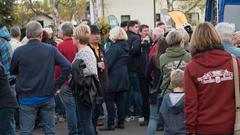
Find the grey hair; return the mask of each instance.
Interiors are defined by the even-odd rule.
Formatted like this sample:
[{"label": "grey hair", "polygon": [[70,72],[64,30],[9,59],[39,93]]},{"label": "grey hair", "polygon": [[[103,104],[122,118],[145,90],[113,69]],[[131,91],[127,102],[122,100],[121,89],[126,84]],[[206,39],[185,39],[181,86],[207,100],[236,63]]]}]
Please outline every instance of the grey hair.
[{"label": "grey hair", "polygon": [[161,27],[157,27],[153,29],[152,34],[153,35],[157,35],[155,36],[159,37],[164,35],[164,29],[160,28]]},{"label": "grey hair", "polygon": [[170,31],[166,38],[166,41],[169,46],[180,46],[180,44],[183,40],[183,36],[181,32],[179,31],[181,30],[174,30]]},{"label": "grey hair", "polygon": [[216,29],[219,33],[223,42],[228,42],[232,43],[232,37],[235,30],[235,26],[234,24],[226,23],[227,22],[223,22],[218,24],[217,24],[215,28],[216,28]]},{"label": "grey hair", "polygon": [[11,36],[15,38],[20,36],[21,35],[21,31],[19,26],[13,26],[10,31],[11,35]]},{"label": "grey hair", "polygon": [[35,38],[39,36],[43,31],[43,29],[40,23],[36,21],[31,21],[27,24],[26,29],[26,34],[27,38]]},{"label": "grey hair", "polygon": [[64,36],[72,36],[73,34],[74,27],[72,23],[70,22],[64,22],[61,26],[61,32],[62,32]]}]

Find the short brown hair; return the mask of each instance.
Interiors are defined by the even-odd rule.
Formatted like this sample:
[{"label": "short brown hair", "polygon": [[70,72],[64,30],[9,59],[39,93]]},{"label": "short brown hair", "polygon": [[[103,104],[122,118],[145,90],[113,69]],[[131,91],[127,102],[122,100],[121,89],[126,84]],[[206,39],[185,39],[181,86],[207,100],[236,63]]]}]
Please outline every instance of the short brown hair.
[{"label": "short brown hair", "polygon": [[174,88],[180,87],[180,88],[184,86],[184,81],[183,83],[184,75],[184,71],[181,70],[181,69],[177,69],[172,71],[170,76],[171,80],[171,87]]},{"label": "short brown hair", "polygon": [[219,34],[216,30],[213,25],[207,22],[203,23],[202,23],[197,26],[192,36],[190,43],[190,52],[192,55],[192,56],[196,54],[197,53],[202,52],[208,50],[220,48],[222,48],[222,42]]},{"label": "short brown hair", "polygon": [[88,44],[89,42],[89,38],[91,33],[90,30],[89,26],[84,24],[81,24],[75,28],[74,33],[74,38],[78,40],[80,40],[78,41],[82,44]]}]

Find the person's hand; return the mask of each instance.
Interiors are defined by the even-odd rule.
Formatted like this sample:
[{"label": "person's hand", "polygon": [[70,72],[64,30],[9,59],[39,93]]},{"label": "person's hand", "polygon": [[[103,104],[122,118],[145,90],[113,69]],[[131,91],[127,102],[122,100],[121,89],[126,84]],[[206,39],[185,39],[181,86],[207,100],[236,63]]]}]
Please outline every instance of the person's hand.
[{"label": "person's hand", "polygon": [[55,94],[56,95],[58,95],[61,91],[61,89],[58,89]]},{"label": "person's hand", "polygon": [[105,65],[104,62],[98,62],[97,65],[99,69],[100,67],[103,71],[105,69]]}]

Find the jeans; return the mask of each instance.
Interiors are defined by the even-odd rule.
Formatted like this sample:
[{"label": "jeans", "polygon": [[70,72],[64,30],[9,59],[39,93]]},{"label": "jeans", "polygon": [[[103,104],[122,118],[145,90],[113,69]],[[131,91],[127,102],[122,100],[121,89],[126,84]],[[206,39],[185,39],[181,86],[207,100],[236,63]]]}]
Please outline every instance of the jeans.
[{"label": "jeans", "polygon": [[150,112],[149,103],[149,89],[147,79],[144,77],[140,77],[139,79],[141,92],[143,101],[142,109],[143,113],[143,115],[142,115],[147,122],[149,119]]},{"label": "jeans", "polygon": [[4,108],[0,108],[0,135],[15,135],[15,127],[14,114],[16,110],[15,108],[11,108],[3,107]]},{"label": "jeans", "polygon": [[127,91],[126,102],[126,113],[129,117],[131,115],[130,112],[130,108],[133,102],[135,103],[135,109],[136,115],[141,116],[142,116],[142,96],[140,88],[139,79],[137,73],[131,72],[129,73],[130,87],[130,88],[128,92]]},{"label": "jeans", "polygon": [[[92,116],[93,108],[88,106],[84,105],[79,98],[75,97],[76,108],[77,114],[77,118],[78,128],[79,130],[83,129],[83,134],[86,135],[96,135],[93,123]],[[80,133],[79,135],[81,135]]]},{"label": "jeans", "polygon": [[[69,135],[77,135],[78,133],[77,122],[76,107],[75,100],[72,94],[71,90],[68,85],[63,85],[61,88],[61,93],[60,91],[59,97],[65,109],[67,120],[68,125]],[[84,131],[80,130],[82,131],[78,131],[82,133]]]},{"label": "jeans", "polygon": [[65,109],[63,104],[61,100],[60,99],[59,94],[55,96],[55,102],[56,104],[55,111],[58,117],[59,116],[66,118],[65,117]]},{"label": "jeans", "polygon": [[107,109],[108,115],[108,126],[111,127],[109,126],[113,126],[115,125],[114,121],[115,122],[116,111],[115,107],[115,103],[116,103],[117,109],[117,114],[118,120],[117,124],[120,125],[124,125],[125,112],[124,108],[125,109],[124,101],[125,97],[123,96],[125,96],[125,92],[114,92],[112,93],[105,93],[104,96],[105,101]]},{"label": "jeans", "polygon": [[150,114],[148,126],[147,131],[147,135],[154,135],[155,132],[157,128],[157,124],[158,124],[160,118],[160,114],[159,114],[157,109],[158,109],[157,105],[153,104],[150,104]]},{"label": "jeans", "polygon": [[19,112],[20,118],[20,134],[23,135],[33,135],[32,131],[33,131],[35,125],[35,121],[38,111],[39,113],[41,121],[42,119],[43,125],[43,130],[45,135],[55,135],[55,103],[54,99],[53,99],[48,102],[40,105],[32,106],[27,106],[21,105],[20,108]]}]

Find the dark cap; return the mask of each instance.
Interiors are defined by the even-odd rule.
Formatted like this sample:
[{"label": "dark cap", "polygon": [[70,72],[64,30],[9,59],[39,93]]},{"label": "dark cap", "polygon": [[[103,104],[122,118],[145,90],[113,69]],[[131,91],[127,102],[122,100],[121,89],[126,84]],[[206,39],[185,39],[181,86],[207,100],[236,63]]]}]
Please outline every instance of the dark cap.
[{"label": "dark cap", "polygon": [[92,33],[100,33],[100,32],[99,28],[95,25],[90,25],[91,34]]}]

